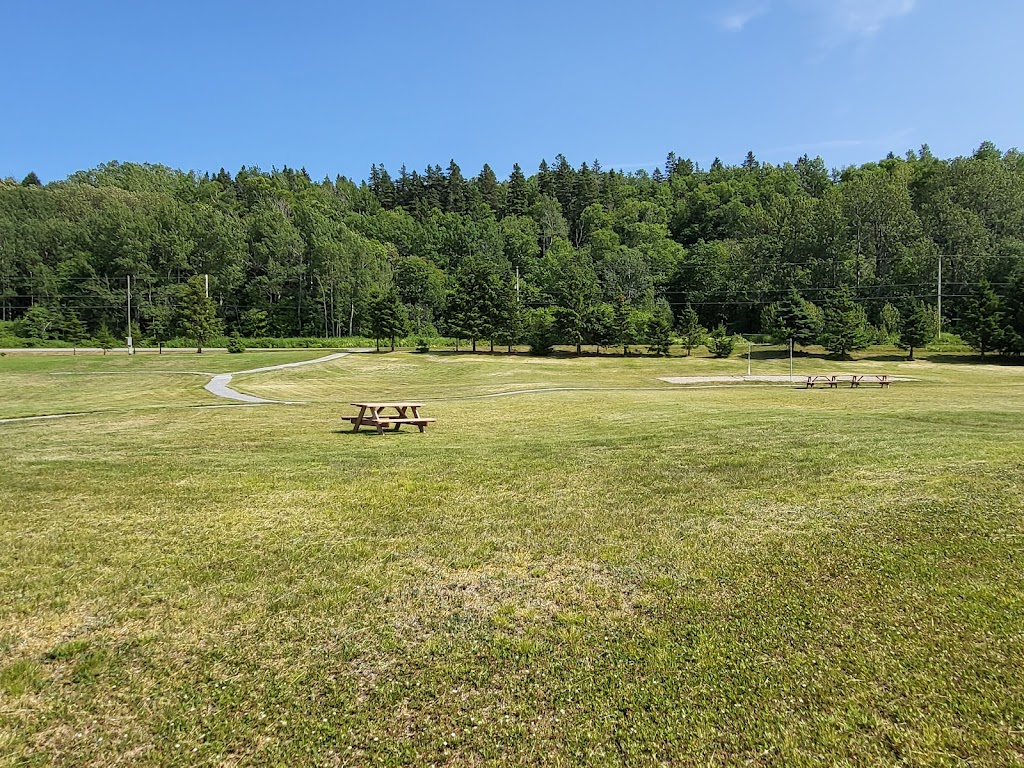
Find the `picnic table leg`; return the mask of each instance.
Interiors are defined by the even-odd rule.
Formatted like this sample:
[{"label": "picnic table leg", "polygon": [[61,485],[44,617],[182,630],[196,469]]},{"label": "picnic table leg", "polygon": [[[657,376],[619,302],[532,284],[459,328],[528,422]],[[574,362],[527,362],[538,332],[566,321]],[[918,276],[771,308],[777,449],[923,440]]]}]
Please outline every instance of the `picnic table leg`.
[{"label": "picnic table leg", "polygon": [[360,408],[360,412],[357,417],[354,421],[353,428],[353,432],[358,432],[362,423],[363,417],[367,408],[364,406]]},{"label": "picnic table leg", "polygon": [[376,426],[378,434],[383,435],[384,433],[383,427],[381,423],[381,408],[371,408],[371,417],[373,421]]}]

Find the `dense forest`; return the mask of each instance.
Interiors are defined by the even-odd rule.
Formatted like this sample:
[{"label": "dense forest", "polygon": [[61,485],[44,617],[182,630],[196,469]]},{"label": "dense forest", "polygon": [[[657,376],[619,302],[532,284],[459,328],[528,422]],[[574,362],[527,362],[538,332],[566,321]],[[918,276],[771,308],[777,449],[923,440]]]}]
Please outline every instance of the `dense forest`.
[{"label": "dense forest", "polygon": [[845,352],[882,339],[920,345],[940,322],[936,309],[941,284],[941,329],[959,333],[981,351],[1024,352],[1024,155],[983,143],[971,157],[937,159],[926,147],[874,163],[830,171],[819,157],[778,166],[759,162],[751,153],[739,167],[715,162],[706,170],[671,153],[654,173],[606,170],[596,161],[573,167],[561,154],[528,177],[517,164],[503,181],[489,165],[468,178],[454,161],[420,171],[372,166],[367,181],[312,179],[305,170],[242,168],[236,173],[187,173],[160,166],[113,162],[43,186],[35,176],[0,181],[0,322],[22,338],[76,341],[107,333],[127,335],[129,281],[134,338],[158,342],[194,330],[198,285],[209,298],[210,328],[247,337],[449,336],[471,343],[551,345],[661,345],[672,332],[699,344],[703,328],[725,333],[763,333]]}]

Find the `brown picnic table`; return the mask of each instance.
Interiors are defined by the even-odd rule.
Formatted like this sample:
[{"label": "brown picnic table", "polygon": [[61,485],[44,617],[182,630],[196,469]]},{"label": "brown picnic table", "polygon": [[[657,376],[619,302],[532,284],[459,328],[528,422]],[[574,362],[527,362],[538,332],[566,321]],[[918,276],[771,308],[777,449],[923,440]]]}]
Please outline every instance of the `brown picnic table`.
[{"label": "brown picnic table", "polygon": [[806,378],[806,388],[812,388],[816,385],[823,384],[831,388],[836,388],[840,382],[849,381],[851,388],[858,387],[865,383],[877,383],[883,388],[888,388],[891,382],[891,380],[887,374],[853,374],[848,377],[832,374],[834,375],[808,375]]},{"label": "brown picnic table", "polygon": [[420,432],[424,432],[426,424],[436,421],[436,419],[421,416],[418,410],[422,407],[422,403],[398,402],[365,402],[350,404],[360,409],[359,414],[355,416],[344,416],[342,419],[353,423],[353,431],[358,432],[362,426],[375,427],[379,434],[383,434],[386,427],[393,427],[397,432],[403,424],[411,424],[417,426]]}]

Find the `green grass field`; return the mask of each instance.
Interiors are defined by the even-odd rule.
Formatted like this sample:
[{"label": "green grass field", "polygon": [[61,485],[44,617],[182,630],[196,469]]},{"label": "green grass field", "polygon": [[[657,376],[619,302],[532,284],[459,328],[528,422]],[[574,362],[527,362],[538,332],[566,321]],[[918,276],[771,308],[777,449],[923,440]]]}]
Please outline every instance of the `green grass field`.
[{"label": "green grass field", "polygon": [[[190,406],[225,404],[202,389],[208,379],[186,371],[225,372],[319,357],[323,351],[121,357],[11,354],[0,359],[0,418],[86,411],[87,416],[0,424],[0,765],[571,765],[1024,765],[1024,367],[973,364],[939,355],[908,364],[892,349],[850,363],[800,356],[796,372],[885,372],[917,379],[882,388],[806,390],[785,386],[673,387],[658,377],[746,373],[745,359],[605,357],[572,359],[401,353],[351,356],[318,365],[236,377],[231,386],[261,397],[305,401],[305,405],[204,409]],[[352,434],[339,420],[352,400],[421,398],[438,422],[424,433]],[[759,352],[753,373],[788,373],[782,352]],[[483,397],[529,389],[558,391]]]}]

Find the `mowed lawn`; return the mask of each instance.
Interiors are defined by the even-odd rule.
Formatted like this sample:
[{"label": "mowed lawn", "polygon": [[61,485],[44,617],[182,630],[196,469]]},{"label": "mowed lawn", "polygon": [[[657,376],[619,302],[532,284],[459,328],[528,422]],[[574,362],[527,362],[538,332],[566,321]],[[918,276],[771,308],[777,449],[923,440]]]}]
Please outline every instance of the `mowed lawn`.
[{"label": "mowed lawn", "polygon": [[[355,355],[320,365],[237,377],[232,386],[263,397],[306,401],[305,405],[206,409],[205,378],[176,372],[239,370],[324,354],[174,356],[174,360],[90,358],[79,377],[56,375],[79,364],[69,357],[0,359],[0,417],[78,410],[86,399],[97,414],[0,426],[0,760],[12,765],[572,765],[1022,765],[1024,757],[1024,367],[968,364],[941,356],[906,364],[892,350],[855,362],[798,357],[798,372],[885,372],[917,378],[882,388],[807,390],[783,386],[680,387],[657,377],[746,373],[745,359],[611,357],[568,359],[430,354]],[[421,398],[438,422],[424,433],[352,434],[339,420],[353,400]],[[753,373],[788,373],[788,360],[762,352]],[[63,381],[28,403],[23,385]],[[147,382],[146,397],[125,394],[136,378]],[[559,390],[487,397],[527,389]]]}]

